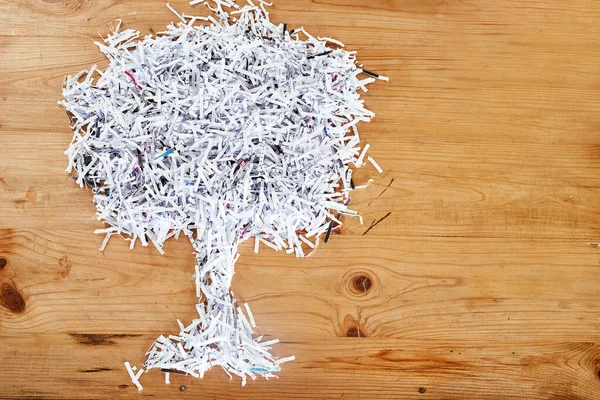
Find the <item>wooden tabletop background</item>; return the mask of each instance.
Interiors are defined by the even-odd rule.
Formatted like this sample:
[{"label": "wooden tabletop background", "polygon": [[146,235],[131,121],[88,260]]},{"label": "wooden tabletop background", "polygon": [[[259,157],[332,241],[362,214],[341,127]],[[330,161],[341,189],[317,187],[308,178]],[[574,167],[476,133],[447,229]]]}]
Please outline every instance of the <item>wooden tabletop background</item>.
[{"label": "wooden tabletop background", "polygon": [[[600,398],[600,246],[600,148],[600,0],[558,0],[274,0],[272,20],[342,40],[370,70],[390,76],[390,83],[375,83],[364,98],[377,117],[359,128],[385,173],[366,168],[357,174],[357,183],[375,180],[369,188],[353,193],[353,204],[366,219],[362,227],[353,219],[310,259],[299,259],[267,249],[256,255],[244,244],[232,290],[252,306],[262,334],[282,339],[273,351],[280,356],[295,354],[297,361],[285,365],[277,381],[251,381],[245,388],[216,369],[203,380],[173,375],[168,386],[155,370],[141,377],[145,389],[139,393],[129,380],[122,363],[127,360],[139,365],[147,348],[159,334],[177,333],[176,317],[186,322],[194,318],[193,255],[188,241],[168,241],[165,257],[152,248],[128,249],[128,242],[114,238],[102,254],[90,191],[80,190],[65,172],[65,150],[72,136],[64,110],[57,105],[64,76],[106,61],[91,41],[108,32],[108,22],[121,18],[125,27],[156,33],[174,18],[162,0],[4,0],[0,2],[0,399],[55,399],[188,398],[201,399],[518,399],[589,400]],[[170,3],[182,11],[194,11],[182,0]]]}]

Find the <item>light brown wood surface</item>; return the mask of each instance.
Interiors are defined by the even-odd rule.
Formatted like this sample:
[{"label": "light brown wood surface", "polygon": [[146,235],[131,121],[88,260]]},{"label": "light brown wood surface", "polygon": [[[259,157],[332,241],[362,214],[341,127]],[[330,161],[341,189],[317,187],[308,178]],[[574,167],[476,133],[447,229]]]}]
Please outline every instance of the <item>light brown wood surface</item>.
[{"label": "light brown wood surface", "polygon": [[[353,219],[310,259],[300,259],[266,250],[256,255],[244,244],[233,287],[237,296],[251,305],[263,335],[281,338],[276,355],[296,354],[297,361],[285,365],[278,381],[252,381],[244,388],[215,369],[203,380],[173,375],[168,386],[157,371],[143,376],[144,391],[138,392],[129,380],[122,362],[140,363],[147,348],[159,334],[177,332],[176,317],[184,321],[194,318],[194,289],[189,280],[194,264],[190,243],[171,241],[162,257],[153,248],[128,249],[128,242],[113,239],[102,254],[90,192],[80,190],[64,172],[66,159],[63,153],[71,137],[66,115],[59,105],[63,76],[105,61],[91,41],[108,31],[107,23],[116,19],[145,33],[158,32],[174,18],[162,0],[0,0],[0,399],[124,399],[128,398],[261,399],[516,399],[600,400],[600,248],[590,245],[600,240],[600,0],[487,1],[481,0],[274,0],[272,20],[343,40],[368,69],[390,76],[390,83],[373,84],[364,100],[377,115],[372,123],[361,125],[362,136],[385,171],[360,170],[357,184],[374,177],[374,185],[353,194],[353,204],[366,219],[362,227]],[[194,11],[183,1],[170,2],[183,11]]]}]

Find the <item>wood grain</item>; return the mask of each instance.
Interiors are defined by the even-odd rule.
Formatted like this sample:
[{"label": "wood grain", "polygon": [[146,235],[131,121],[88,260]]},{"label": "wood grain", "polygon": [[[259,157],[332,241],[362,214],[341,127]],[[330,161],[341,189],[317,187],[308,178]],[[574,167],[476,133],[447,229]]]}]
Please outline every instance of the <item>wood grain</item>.
[{"label": "wood grain", "polygon": [[[283,253],[265,250],[255,255],[245,244],[233,290],[241,300],[250,302],[260,323],[260,333],[290,335],[297,339],[352,336],[352,331],[364,337],[387,338],[420,338],[464,341],[503,340],[519,337],[524,340],[595,341],[598,337],[600,288],[595,280],[600,268],[598,251],[587,244],[575,241],[544,240],[384,237],[339,235],[308,259],[296,259]],[[116,333],[139,333],[141,319],[146,330],[158,332],[176,329],[175,317],[188,320],[194,317],[194,288],[189,279],[192,266],[191,246],[184,241],[170,241],[166,249],[168,256],[159,257],[151,248],[130,251],[125,241],[112,241],[104,254],[97,250],[102,238],[82,231],[8,231],[0,235],[1,256],[8,262],[1,276],[23,294],[27,306],[25,314],[16,314],[1,308],[3,334],[14,336],[39,332]]]},{"label": "wood grain", "polygon": [[[123,361],[141,362],[143,354],[157,335],[176,331],[175,317],[185,321],[193,318],[192,249],[184,240],[167,242],[165,257],[148,247],[129,250],[126,242],[113,239],[103,253],[98,251],[102,238],[91,233],[99,226],[89,192],[79,189],[65,173],[64,151],[71,137],[66,116],[58,104],[63,77],[95,64],[107,64],[92,42],[117,18],[145,34],[159,31],[174,18],[162,1],[38,0],[0,1],[0,359],[0,399],[95,399],[147,397],[166,398],[249,399],[517,399],[588,400],[600,398],[600,247],[600,145],[600,2],[585,0],[488,1],[478,0],[275,0],[272,19],[343,40],[367,68],[390,76],[391,83],[372,85],[364,100],[378,114],[372,123],[361,126],[361,134],[385,172],[379,176],[371,167],[356,173],[357,184],[375,178],[369,188],[353,192],[353,205],[364,216],[365,226],[349,218],[341,232],[309,259],[298,259],[268,250],[256,255],[244,244],[233,287],[237,297],[251,304],[262,335],[281,338],[276,354],[295,354],[298,360],[285,366],[279,380],[250,382],[244,389],[215,369],[203,381],[176,375],[168,386],[157,371],[142,377],[145,390],[138,393],[126,377]],[[186,12],[205,13],[181,0],[170,3]]]},{"label": "wood grain", "polygon": [[[278,380],[256,380],[241,388],[238,382],[230,381],[222,371],[210,371],[205,379],[199,382],[194,378],[171,374],[171,385],[165,385],[161,373],[151,372],[144,380],[145,389],[139,394],[123,375],[122,362],[139,356],[155,337],[151,335],[114,335],[110,337],[40,334],[12,339],[12,346],[0,341],[0,352],[10,356],[3,369],[25,371],[36,378],[19,392],[23,398],[92,399],[106,397],[121,399],[135,398],[254,399],[288,398],[309,399],[378,399],[385,398],[420,399],[424,398],[531,399],[593,399],[598,392],[597,376],[600,347],[595,343],[525,342],[518,343],[500,341],[463,345],[450,341],[424,341],[417,339],[365,339],[353,338],[325,339],[284,342],[277,347],[282,354],[296,353],[297,360],[283,370]],[[75,365],[72,354],[83,354],[87,355]],[[179,389],[185,385],[185,393]]]}]

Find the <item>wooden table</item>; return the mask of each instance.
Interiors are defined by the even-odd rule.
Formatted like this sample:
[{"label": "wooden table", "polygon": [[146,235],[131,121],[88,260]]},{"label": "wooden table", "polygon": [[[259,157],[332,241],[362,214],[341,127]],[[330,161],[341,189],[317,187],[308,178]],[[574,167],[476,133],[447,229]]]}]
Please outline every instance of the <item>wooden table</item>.
[{"label": "wooden table", "polygon": [[[274,351],[280,356],[295,354],[298,360],[283,367],[279,380],[250,382],[245,388],[216,369],[203,380],[174,375],[170,386],[156,370],[142,377],[144,391],[137,393],[122,365],[125,359],[138,364],[157,335],[177,332],[176,318],[187,321],[194,317],[193,260],[190,243],[170,241],[163,257],[152,248],[128,249],[128,242],[114,238],[102,254],[90,191],[80,190],[65,172],[64,152],[71,138],[67,117],[59,105],[63,77],[105,60],[91,41],[108,32],[107,23],[121,17],[124,25],[147,33],[160,31],[173,18],[163,1],[3,0],[0,9],[0,399],[114,399],[139,397],[213,399],[600,399],[600,247],[600,172],[600,1],[581,0],[495,1],[473,0],[276,0],[271,17],[292,27],[304,25],[311,33],[338,38],[357,51],[366,68],[390,76],[390,82],[371,85],[365,103],[378,114],[372,123],[361,125],[362,135],[385,172],[366,169],[357,173],[357,184],[374,176],[374,184],[353,194],[353,204],[366,219],[362,227],[353,219],[310,259],[300,259],[266,250],[255,256],[249,245],[243,246],[233,289],[239,298],[251,304],[262,334],[282,339]],[[184,1],[171,1],[178,10],[192,11]]]}]

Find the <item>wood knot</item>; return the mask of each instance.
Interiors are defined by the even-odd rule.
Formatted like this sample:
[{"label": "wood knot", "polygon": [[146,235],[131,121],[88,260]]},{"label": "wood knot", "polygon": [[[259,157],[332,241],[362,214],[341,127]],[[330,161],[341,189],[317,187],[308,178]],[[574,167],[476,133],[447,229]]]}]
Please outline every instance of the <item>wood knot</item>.
[{"label": "wood knot", "polygon": [[353,277],[351,282],[352,286],[355,292],[360,293],[365,293],[371,288],[372,284],[371,280],[367,275],[361,274],[363,275],[358,275]]},{"label": "wood knot", "polygon": [[354,316],[349,314],[344,317],[343,323],[342,321],[339,328],[339,335],[343,337],[357,337],[355,338],[367,337],[369,336],[368,332],[365,326]]},{"label": "wood knot", "polygon": [[376,280],[368,273],[364,271],[356,271],[347,275],[344,279],[347,292],[354,296],[361,296],[371,295],[375,286]]},{"label": "wood knot", "polygon": [[418,392],[423,394],[424,393],[425,393],[427,389],[424,387],[419,387]]},{"label": "wood knot", "polygon": [[358,327],[352,327],[350,328],[349,328],[346,334],[346,337],[361,337],[361,333]]},{"label": "wood knot", "polygon": [[8,264],[8,260],[6,258],[2,257],[0,257],[0,270],[4,269],[7,265]]},{"label": "wood knot", "polygon": [[0,304],[6,308],[10,311],[14,313],[22,313],[26,307],[25,302],[22,296],[18,291],[18,290],[11,285],[7,283],[3,283],[0,287]]}]

